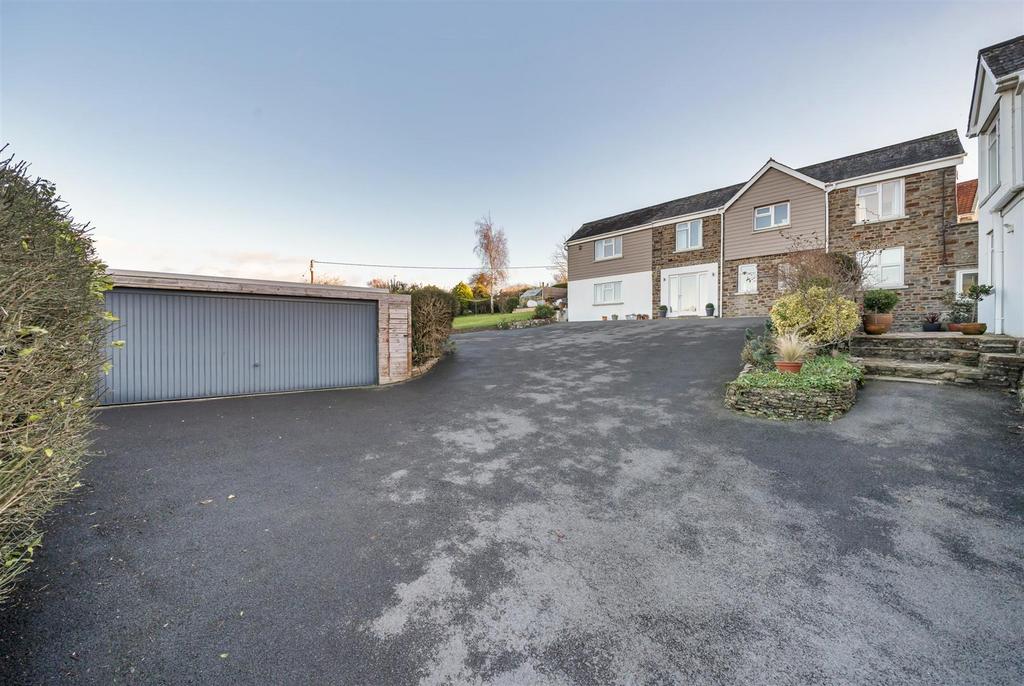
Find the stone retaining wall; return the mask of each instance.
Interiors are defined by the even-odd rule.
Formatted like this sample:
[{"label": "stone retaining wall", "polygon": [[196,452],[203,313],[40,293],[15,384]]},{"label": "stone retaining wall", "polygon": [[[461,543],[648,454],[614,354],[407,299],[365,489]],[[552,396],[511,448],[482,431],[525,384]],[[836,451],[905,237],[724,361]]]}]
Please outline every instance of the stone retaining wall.
[{"label": "stone retaining wall", "polygon": [[742,386],[735,382],[729,384],[726,391],[725,404],[731,408],[751,415],[790,420],[833,420],[843,415],[855,404],[857,396],[857,383],[851,381],[845,389],[837,391],[829,391],[818,389],[808,389],[755,388]]}]

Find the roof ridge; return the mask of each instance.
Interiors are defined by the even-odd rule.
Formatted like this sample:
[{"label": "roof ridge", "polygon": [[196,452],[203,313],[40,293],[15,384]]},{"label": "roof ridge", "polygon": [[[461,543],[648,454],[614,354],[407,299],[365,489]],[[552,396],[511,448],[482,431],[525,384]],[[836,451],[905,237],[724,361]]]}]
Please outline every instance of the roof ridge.
[{"label": "roof ridge", "polygon": [[796,169],[797,171],[835,162],[876,152],[889,148],[914,143],[928,139],[935,138],[951,133],[956,134],[959,141],[959,134],[956,128],[930,134],[907,140],[881,146],[876,148],[858,152],[819,162],[806,165]]},{"label": "roof ridge", "polygon": [[623,216],[656,208],[668,204],[688,199],[696,196],[718,192],[736,186],[742,186],[747,182],[740,182],[713,189],[698,192],[665,201],[603,217],[583,223],[580,228],[596,222],[623,217]]}]

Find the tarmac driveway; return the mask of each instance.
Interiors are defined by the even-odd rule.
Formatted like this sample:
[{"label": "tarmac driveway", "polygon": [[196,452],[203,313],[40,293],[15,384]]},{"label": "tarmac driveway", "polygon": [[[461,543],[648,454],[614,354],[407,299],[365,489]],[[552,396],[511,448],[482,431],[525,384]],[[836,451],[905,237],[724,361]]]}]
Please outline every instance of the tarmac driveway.
[{"label": "tarmac driveway", "polygon": [[832,424],[780,423],[738,416],[722,407],[722,385],[736,374],[744,324],[736,321],[584,323],[459,336],[457,353],[425,378],[397,387],[120,408],[102,412],[101,456],[85,472],[81,492],[52,518],[43,550],[22,582],[17,601],[0,612],[0,682],[338,684],[476,683],[512,684],[703,683],[1020,683],[1024,676],[1024,452],[1007,397],[965,389],[873,381],[852,414]]}]

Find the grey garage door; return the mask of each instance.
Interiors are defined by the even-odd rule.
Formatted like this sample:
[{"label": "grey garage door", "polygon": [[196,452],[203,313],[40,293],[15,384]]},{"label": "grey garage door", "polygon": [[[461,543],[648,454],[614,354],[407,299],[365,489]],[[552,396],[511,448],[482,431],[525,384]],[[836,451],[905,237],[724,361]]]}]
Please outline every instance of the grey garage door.
[{"label": "grey garage door", "polygon": [[117,288],[107,293],[107,308],[119,318],[110,335],[111,340],[125,340],[124,347],[112,349],[112,369],[104,380],[103,404],[113,404],[369,385],[377,382],[377,304],[369,301],[254,296],[125,288]]}]

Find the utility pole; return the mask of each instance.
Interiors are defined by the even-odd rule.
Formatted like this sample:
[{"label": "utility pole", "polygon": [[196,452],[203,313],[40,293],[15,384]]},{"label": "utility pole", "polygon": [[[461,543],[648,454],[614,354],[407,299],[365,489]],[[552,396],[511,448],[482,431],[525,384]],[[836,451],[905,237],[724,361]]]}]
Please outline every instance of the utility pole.
[{"label": "utility pole", "polygon": [[314,261],[312,258],[309,263],[309,274],[310,284],[314,284]]}]

